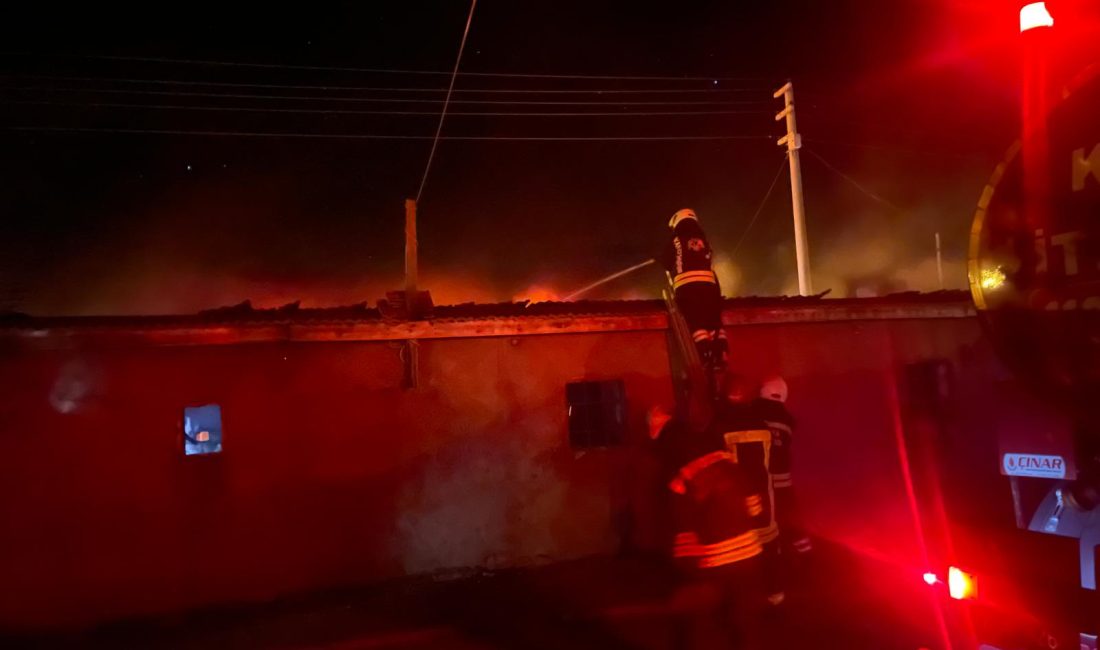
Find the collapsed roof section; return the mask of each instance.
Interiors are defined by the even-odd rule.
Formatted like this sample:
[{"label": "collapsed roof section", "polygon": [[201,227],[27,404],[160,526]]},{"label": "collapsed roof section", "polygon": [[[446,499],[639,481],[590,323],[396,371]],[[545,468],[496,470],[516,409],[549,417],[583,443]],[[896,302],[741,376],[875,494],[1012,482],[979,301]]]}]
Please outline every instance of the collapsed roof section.
[{"label": "collapsed roof section", "polygon": [[[36,317],[20,314],[0,315],[0,341],[29,344],[33,347],[53,347],[78,341],[126,344],[197,345],[276,341],[362,341],[474,337],[667,329],[665,306],[661,300],[612,301],[471,303],[434,306],[426,319],[412,320],[391,317],[385,309],[362,304],[327,308],[302,308],[297,302],[273,309],[256,309],[248,302],[189,315],[141,316]],[[822,297],[754,297],[725,299],[723,321],[727,325],[918,318],[965,318],[975,315],[967,292],[940,292],[928,294],[908,293],[875,298],[829,299]]]}]

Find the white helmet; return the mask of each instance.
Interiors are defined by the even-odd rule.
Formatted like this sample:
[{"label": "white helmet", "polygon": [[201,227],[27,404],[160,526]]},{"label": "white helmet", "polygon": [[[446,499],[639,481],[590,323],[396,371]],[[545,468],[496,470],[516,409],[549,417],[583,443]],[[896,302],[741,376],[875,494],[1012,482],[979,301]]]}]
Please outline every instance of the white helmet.
[{"label": "white helmet", "polygon": [[788,387],[784,379],[778,375],[766,379],[761,387],[760,396],[766,399],[785,403],[788,397]]},{"label": "white helmet", "polygon": [[692,219],[699,220],[692,209],[684,208],[674,213],[670,219],[669,223],[669,227],[674,229],[679,223],[685,219]]}]

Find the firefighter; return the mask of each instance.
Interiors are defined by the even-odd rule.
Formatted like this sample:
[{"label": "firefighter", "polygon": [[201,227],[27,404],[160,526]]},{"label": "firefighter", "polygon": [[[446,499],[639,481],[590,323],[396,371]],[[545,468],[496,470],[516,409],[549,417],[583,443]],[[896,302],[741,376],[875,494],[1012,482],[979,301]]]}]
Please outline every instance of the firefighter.
[{"label": "firefighter", "polygon": [[673,291],[677,306],[686,321],[702,363],[713,380],[723,373],[727,364],[728,348],[725,334],[721,325],[722,296],[717,277],[712,268],[712,250],[695,213],[690,209],[680,209],[669,220],[672,237],[662,257]]},{"label": "firefighter", "polygon": [[749,490],[749,483],[740,466],[733,462],[717,429],[697,431],[658,408],[650,411],[650,432],[668,471],[665,477],[671,496],[674,534],[672,554],[685,579],[677,589],[674,602],[678,609],[686,610],[688,624],[681,632],[680,644],[692,648],[760,648],[760,612],[763,600],[760,559],[763,550],[754,530],[755,520],[762,510],[765,494]]},{"label": "firefighter", "polygon": [[721,381],[721,392],[725,399],[719,406],[717,420],[726,447],[742,470],[753,491],[763,495],[762,509],[754,519],[754,528],[763,548],[762,561],[767,599],[771,605],[780,605],[785,601],[779,539],[779,527],[775,517],[775,497],[769,470],[772,450],[772,434],[755,402],[758,391],[755,384],[746,377],[728,372]]},{"label": "firefighter", "polygon": [[806,553],[812,550],[812,542],[800,527],[792,476],[792,450],[794,419],[785,405],[788,395],[788,385],[781,376],[773,376],[764,381],[755,405],[772,434],[772,441],[769,467],[775,499],[776,517],[780,532],[780,539],[784,548],[798,554]]}]

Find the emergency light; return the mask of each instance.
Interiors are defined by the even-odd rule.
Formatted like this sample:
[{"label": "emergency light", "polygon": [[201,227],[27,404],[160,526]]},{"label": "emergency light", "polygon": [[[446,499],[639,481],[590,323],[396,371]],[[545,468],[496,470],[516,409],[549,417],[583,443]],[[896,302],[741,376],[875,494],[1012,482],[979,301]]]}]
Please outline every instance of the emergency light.
[{"label": "emergency light", "polygon": [[1052,27],[1054,23],[1053,18],[1050,14],[1044,2],[1033,2],[1022,7],[1020,11],[1020,29],[1021,33],[1033,29],[1041,27]]},{"label": "emergency light", "polygon": [[950,597],[957,600],[967,600],[975,598],[977,594],[977,589],[975,577],[971,574],[967,573],[956,567],[949,567],[948,580],[948,588]]}]

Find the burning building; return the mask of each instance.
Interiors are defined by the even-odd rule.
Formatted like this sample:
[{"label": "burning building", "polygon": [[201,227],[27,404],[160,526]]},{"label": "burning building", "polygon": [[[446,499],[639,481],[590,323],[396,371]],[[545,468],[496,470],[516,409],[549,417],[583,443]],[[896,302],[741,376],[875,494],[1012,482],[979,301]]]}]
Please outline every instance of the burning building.
[{"label": "burning building", "polygon": [[[255,310],[246,306],[179,317],[8,318],[0,330],[2,357],[0,512],[6,531],[0,539],[0,626],[17,629],[86,623],[228,603],[264,601],[283,595],[414,574],[529,565],[663,547],[666,540],[644,419],[650,404],[672,401],[681,371],[660,301],[437,306],[424,320],[395,320],[370,307]],[[810,528],[821,537],[871,553],[916,554],[896,447],[893,406],[899,368],[930,361],[947,364],[959,378],[956,399],[981,404],[997,368],[964,293],[855,300],[747,299],[726,301],[724,315],[734,367],[757,376],[781,371],[791,388],[790,407],[801,423],[796,461]],[[989,427],[977,414],[960,419],[959,427]]]}]

